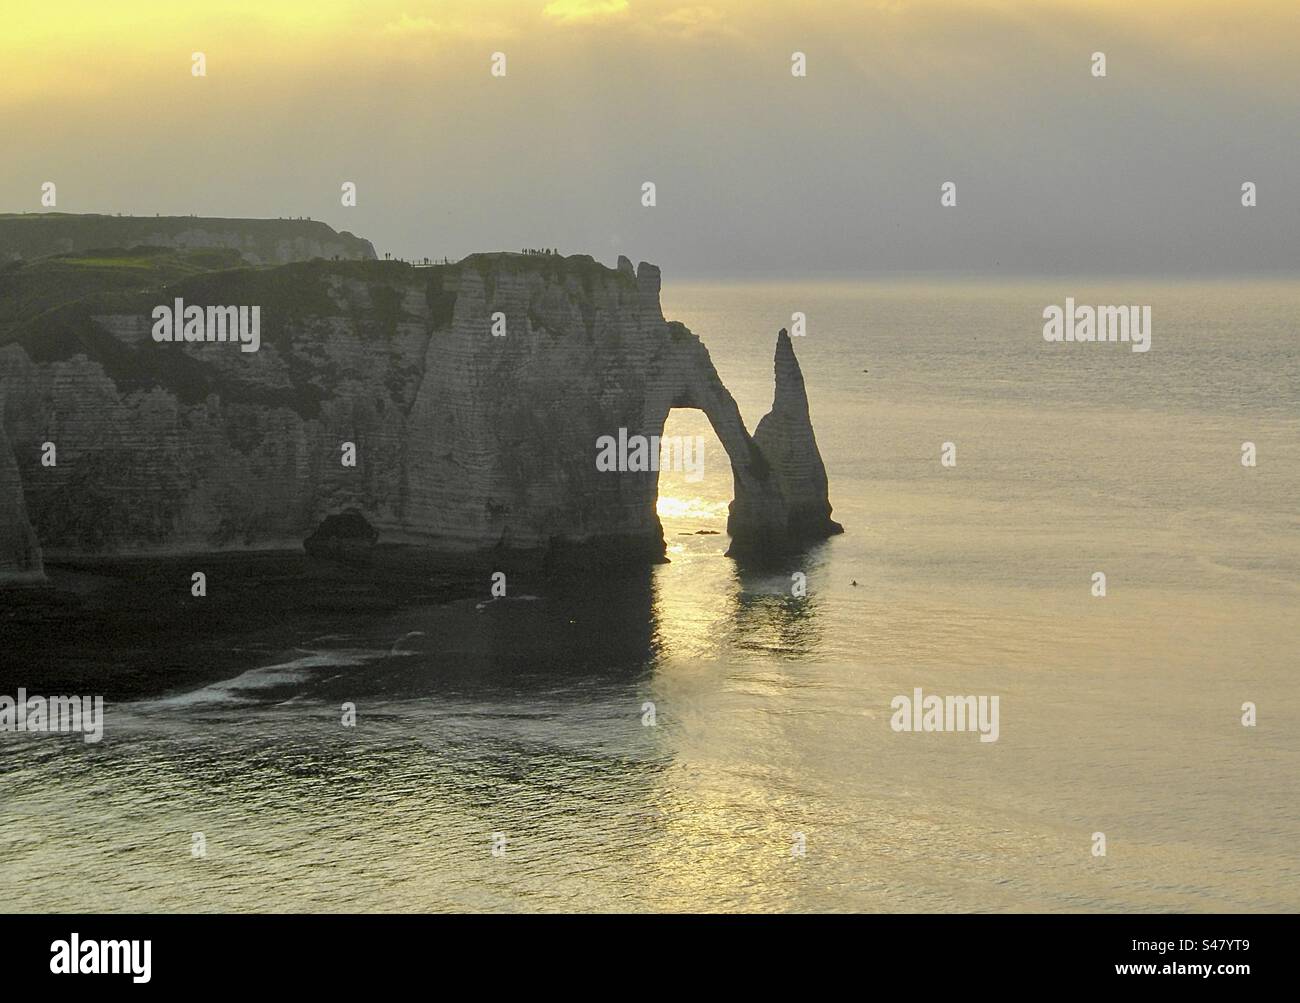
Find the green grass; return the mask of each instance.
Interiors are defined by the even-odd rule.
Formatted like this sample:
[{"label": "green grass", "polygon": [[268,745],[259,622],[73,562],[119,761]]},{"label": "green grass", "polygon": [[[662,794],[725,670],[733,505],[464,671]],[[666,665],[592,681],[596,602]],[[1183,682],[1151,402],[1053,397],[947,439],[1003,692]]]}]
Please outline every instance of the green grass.
[{"label": "green grass", "polygon": [[93,257],[98,249],[128,247],[146,244],[153,237],[161,235],[165,240],[196,229],[206,230],[215,235],[237,235],[244,241],[251,239],[268,253],[279,240],[305,236],[320,239],[336,239],[359,255],[365,243],[351,234],[337,233],[320,220],[232,219],[183,216],[123,216],[37,212],[24,214],[0,214],[0,259],[15,253],[26,261],[57,254],[66,249],[83,256]]},{"label": "green grass", "polygon": [[31,261],[19,261],[0,266],[0,344],[7,340],[6,334],[52,310],[91,298],[109,298],[160,289],[186,278],[245,267],[244,259],[234,250],[178,250],[163,248],[135,247],[130,249],[108,248],[81,254],[56,255]]},{"label": "green grass", "polygon": [[146,257],[63,257],[59,259],[64,265],[75,267],[79,266],[109,268],[147,268],[151,269],[155,267],[154,259]]}]

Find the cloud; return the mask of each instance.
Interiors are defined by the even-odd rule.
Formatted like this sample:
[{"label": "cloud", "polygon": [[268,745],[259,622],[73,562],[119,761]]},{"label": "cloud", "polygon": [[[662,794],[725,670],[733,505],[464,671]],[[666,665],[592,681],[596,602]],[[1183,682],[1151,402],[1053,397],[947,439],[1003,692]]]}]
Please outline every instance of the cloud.
[{"label": "cloud", "polygon": [[688,38],[709,34],[731,34],[735,31],[726,21],[724,14],[716,8],[709,6],[687,6],[674,9],[660,18],[660,25],[669,32]]},{"label": "cloud", "polygon": [[425,17],[412,18],[404,12],[398,20],[385,24],[382,29],[384,33],[396,35],[415,35],[437,33],[440,29],[439,24],[431,18]]},{"label": "cloud", "polygon": [[437,19],[426,16],[413,17],[404,12],[399,17],[382,25],[378,37],[399,40],[446,40],[491,38],[515,35],[515,30],[503,22],[482,18],[472,12],[467,15],[452,14]]},{"label": "cloud", "polygon": [[543,14],[563,24],[588,22],[622,15],[628,11],[628,0],[554,0],[543,9]]}]

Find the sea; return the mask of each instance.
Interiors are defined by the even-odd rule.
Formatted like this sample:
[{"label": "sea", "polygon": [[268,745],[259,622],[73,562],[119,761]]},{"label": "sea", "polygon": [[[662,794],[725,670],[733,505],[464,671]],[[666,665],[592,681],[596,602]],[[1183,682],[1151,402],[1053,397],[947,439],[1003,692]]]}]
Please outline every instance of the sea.
[{"label": "sea", "polygon": [[[290,593],[276,592],[276,629],[248,633],[236,617],[214,640],[153,655],[105,647],[91,672],[134,674],[136,696],[108,703],[103,740],[0,732],[0,900],[8,911],[665,912],[1296,912],[1300,902],[1300,282],[880,278],[864,282],[682,282],[664,274],[663,311],[701,336],[751,430],[771,405],[776,332],[802,313],[806,332],[794,340],[841,535],[759,568],[726,557],[730,466],[703,413],[674,410],[664,434],[704,437],[703,477],[663,471],[659,505],[671,562],[633,573],[578,571],[456,600],[370,583],[305,616]],[[1078,304],[1151,306],[1150,351],[1119,343],[1052,343],[1043,338],[1043,310],[1070,297]],[[997,697],[997,741],[970,730],[901,730],[897,706],[922,695]],[[191,672],[218,647],[225,669]],[[265,564],[229,565],[254,585]]]}]

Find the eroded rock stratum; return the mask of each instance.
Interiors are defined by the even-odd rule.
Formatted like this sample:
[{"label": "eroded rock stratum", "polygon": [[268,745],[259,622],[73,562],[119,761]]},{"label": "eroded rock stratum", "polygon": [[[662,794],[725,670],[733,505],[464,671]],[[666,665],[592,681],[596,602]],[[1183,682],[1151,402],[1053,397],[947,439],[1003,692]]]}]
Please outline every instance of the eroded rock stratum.
[{"label": "eroded rock stratum", "polygon": [[[102,556],[299,547],[330,517],[353,512],[385,542],[456,551],[596,545],[632,563],[662,558],[665,543],[656,512],[657,472],[600,472],[595,462],[597,439],[618,432],[658,436],[674,406],[704,410],[730,459],[736,485],[728,525],[734,551],[779,552],[836,533],[802,375],[785,331],[776,338],[774,406],[751,436],[698,337],[660,313],[660,271],[650,263],[609,269],[584,256],[473,255],[453,265],[417,268],[399,262],[310,260],[270,268],[238,267],[187,274],[188,261],[157,251],[151,279],[85,278],[89,294],[32,314],[7,301],[57,267],[66,283],[70,258],[14,263],[0,275],[0,433],[0,581],[39,579],[42,562]],[[151,309],[176,298],[195,305],[258,304],[261,308],[261,348],[253,354],[221,343],[156,343],[151,336]],[[490,333],[497,312],[505,317],[506,337]],[[356,466],[340,462],[347,443],[355,446]],[[57,462],[42,462],[53,442]]]}]

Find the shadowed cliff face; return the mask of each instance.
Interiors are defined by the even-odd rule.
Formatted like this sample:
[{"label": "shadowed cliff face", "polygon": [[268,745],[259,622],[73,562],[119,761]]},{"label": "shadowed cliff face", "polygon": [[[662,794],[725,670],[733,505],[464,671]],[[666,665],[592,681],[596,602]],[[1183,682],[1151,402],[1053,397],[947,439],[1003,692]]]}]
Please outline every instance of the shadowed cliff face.
[{"label": "shadowed cliff face", "polygon": [[[830,519],[825,473],[812,432],[803,382],[788,336],[777,338],[775,405],[752,438],[698,338],[659,310],[659,269],[622,260],[611,270],[583,256],[474,255],[455,265],[418,268],[395,262],[317,262],[193,275],[156,290],[97,293],[13,325],[0,339],[0,576],[39,572],[41,547],[49,560],[107,555],[298,547],[330,517],[352,512],[386,542],[460,551],[599,545],[620,561],[661,560],[664,542],[656,511],[657,471],[597,469],[597,442],[603,436],[660,435],[672,407],[698,407],[708,416],[732,464],[736,489],[728,526],[736,552],[777,551],[840,531]],[[157,343],[151,336],[151,309],[179,298],[189,305],[260,305],[261,348],[251,354],[230,343]],[[57,464],[41,464],[42,442],[57,447]],[[342,463],[350,444],[355,447],[355,467]]]},{"label": "shadowed cliff face", "polygon": [[35,534],[27,518],[21,480],[5,435],[2,412],[0,415],[0,583],[24,583],[41,581],[44,577],[41,551]]}]

